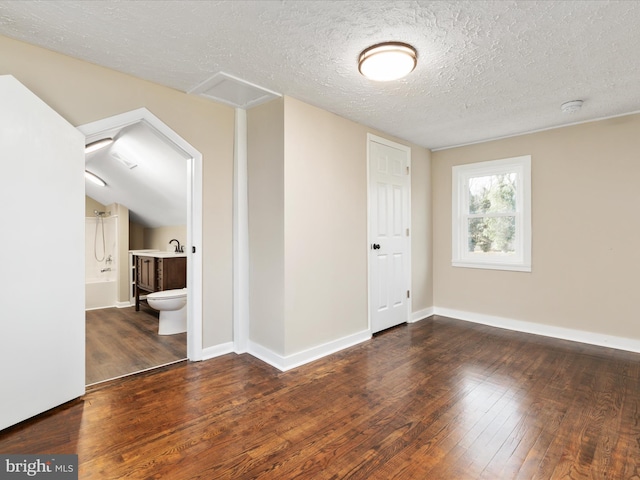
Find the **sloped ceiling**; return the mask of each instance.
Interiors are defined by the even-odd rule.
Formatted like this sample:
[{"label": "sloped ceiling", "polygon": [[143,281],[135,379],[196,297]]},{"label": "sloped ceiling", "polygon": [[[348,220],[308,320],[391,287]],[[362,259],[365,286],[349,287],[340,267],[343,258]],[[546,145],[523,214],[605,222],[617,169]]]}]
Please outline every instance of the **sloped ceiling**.
[{"label": "sloped ceiling", "polygon": [[141,121],[104,136],[111,136],[115,139],[112,145],[86,155],[86,169],[100,177],[107,183],[107,187],[100,187],[91,182],[85,182],[86,195],[105,205],[116,203],[126,206],[130,212],[130,220],[149,228],[168,226],[187,225],[187,162],[189,158],[169,140],[143,121]]},{"label": "sloped ceiling", "polygon": [[[288,95],[361,123],[432,149],[437,149],[640,110],[640,34],[640,2],[634,1],[330,1],[206,1],[49,1],[0,1],[0,33],[187,92],[221,71],[281,94]],[[377,84],[361,77],[355,64],[361,51],[372,44],[389,40],[409,42],[418,49],[419,67],[404,80]],[[584,108],[570,116],[560,111],[561,102],[583,98]]]}]

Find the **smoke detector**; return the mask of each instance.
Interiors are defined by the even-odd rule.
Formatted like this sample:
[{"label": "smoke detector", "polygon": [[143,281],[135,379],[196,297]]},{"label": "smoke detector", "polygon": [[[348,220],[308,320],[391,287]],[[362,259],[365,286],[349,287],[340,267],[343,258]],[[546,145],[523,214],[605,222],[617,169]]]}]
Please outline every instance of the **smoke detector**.
[{"label": "smoke detector", "polygon": [[569,101],[564,103],[561,105],[561,109],[563,113],[571,114],[577,112],[582,108],[583,102],[582,100],[572,100],[574,101]]}]

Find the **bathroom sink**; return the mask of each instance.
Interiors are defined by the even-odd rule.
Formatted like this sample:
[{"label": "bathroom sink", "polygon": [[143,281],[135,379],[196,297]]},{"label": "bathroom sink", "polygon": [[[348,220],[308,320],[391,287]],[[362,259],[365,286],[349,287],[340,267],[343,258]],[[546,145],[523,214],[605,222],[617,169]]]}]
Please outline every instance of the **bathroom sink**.
[{"label": "bathroom sink", "polygon": [[180,257],[185,257],[187,256],[186,252],[179,253],[171,252],[163,252],[160,251],[156,252],[151,252],[145,255],[157,258],[161,258]]}]

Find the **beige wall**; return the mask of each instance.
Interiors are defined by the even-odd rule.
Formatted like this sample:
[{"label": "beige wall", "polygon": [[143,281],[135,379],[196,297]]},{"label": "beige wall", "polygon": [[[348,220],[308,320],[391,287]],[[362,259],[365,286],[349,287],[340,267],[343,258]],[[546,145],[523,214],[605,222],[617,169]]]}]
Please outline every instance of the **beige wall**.
[{"label": "beige wall", "polygon": [[176,238],[182,246],[186,245],[187,237],[187,232],[186,225],[180,225],[178,226],[166,226],[155,228],[144,228],[144,249],[154,249],[164,251],[174,251],[176,243],[174,242],[169,249],[169,241]]},{"label": "beige wall", "polygon": [[[283,355],[289,355],[363,331],[368,329],[367,284],[367,133],[371,132],[403,144],[407,143],[289,97],[285,97],[249,112],[249,220],[251,261],[251,339]],[[431,256],[430,231],[430,158],[428,150],[411,144],[414,173],[412,191],[413,220],[423,225],[415,225],[413,243],[414,310],[432,306],[432,288],[429,270]],[[279,345],[273,336],[285,336]]]},{"label": "beige wall", "polygon": [[129,250],[139,250],[144,249],[144,227],[137,223],[129,221]]},{"label": "beige wall", "polygon": [[0,74],[11,74],[72,124],[77,126],[142,107],[148,109],[203,154],[203,246],[202,250],[203,274],[203,346],[206,347],[232,341],[232,210],[234,112],[232,108],[91,64],[0,36]]},{"label": "beige wall", "polygon": [[247,126],[249,245],[250,330],[249,339],[279,354],[284,354],[285,347],[284,339],[284,179],[284,102],[281,98],[247,111]]},{"label": "beige wall", "polygon": [[85,195],[85,217],[95,217],[94,210],[101,211],[105,211],[106,207],[94,199],[90,197]]},{"label": "beige wall", "polygon": [[343,118],[288,97],[285,101],[285,275],[286,353],[290,354],[368,329],[367,302],[367,195],[366,128]]},{"label": "beige wall", "polygon": [[[413,147],[412,152],[412,175],[411,192],[412,214],[411,220],[412,226],[411,242],[412,248],[412,311],[418,313],[434,306],[433,298],[432,237],[432,208],[431,175],[431,152],[427,149]],[[417,319],[424,319],[424,315],[418,315]]]},{"label": "beige wall", "polygon": [[[640,150],[640,115],[632,115],[442,151],[433,152],[434,252],[434,302],[437,307],[446,308],[617,336],[640,339],[638,324],[638,289],[637,272],[640,265],[638,206],[640,202],[640,165],[638,154]],[[528,154],[532,155],[532,273],[458,268],[451,267],[451,166]]]}]

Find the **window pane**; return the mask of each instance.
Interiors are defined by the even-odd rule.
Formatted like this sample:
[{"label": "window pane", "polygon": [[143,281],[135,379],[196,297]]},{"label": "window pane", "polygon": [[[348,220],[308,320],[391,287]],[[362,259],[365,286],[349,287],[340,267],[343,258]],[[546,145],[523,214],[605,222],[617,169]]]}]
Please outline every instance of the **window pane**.
[{"label": "window pane", "polygon": [[469,190],[469,214],[496,213],[506,213],[515,212],[516,208],[516,191],[517,173],[510,173],[470,178],[468,186]]},{"label": "window pane", "polygon": [[511,255],[515,253],[515,216],[506,216],[504,217],[490,217],[474,218],[468,219],[468,252],[480,255]]},{"label": "window pane", "polygon": [[452,267],[481,268],[531,272],[531,155],[452,166]]}]

